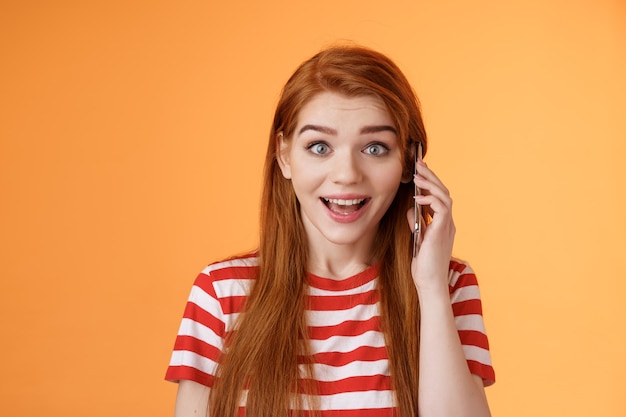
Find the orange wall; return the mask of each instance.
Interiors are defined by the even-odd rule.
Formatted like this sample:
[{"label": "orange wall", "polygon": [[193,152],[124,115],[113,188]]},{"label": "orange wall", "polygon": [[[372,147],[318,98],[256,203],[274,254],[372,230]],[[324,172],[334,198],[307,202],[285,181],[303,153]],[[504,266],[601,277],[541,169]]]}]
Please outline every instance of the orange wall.
[{"label": "orange wall", "polygon": [[0,310],[1,352],[0,410],[10,416],[169,416],[172,412],[176,386],[162,380],[192,278],[207,262],[255,247],[260,176],[266,137],[278,91],[296,65],[323,46],[339,39],[350,39],[387,52],[404,69],[421,97],[431,144],[428,160],[453,191],[458,229],[455,254],[470,260],[479,274],[498,381],[487,393],[495,416],[625,416],[623,376],[626,372],[624,352],[626,213],[626,5],[623,0],[405,1],[310,1],[228,2],[80,1],[1,2],[0,9]]}]

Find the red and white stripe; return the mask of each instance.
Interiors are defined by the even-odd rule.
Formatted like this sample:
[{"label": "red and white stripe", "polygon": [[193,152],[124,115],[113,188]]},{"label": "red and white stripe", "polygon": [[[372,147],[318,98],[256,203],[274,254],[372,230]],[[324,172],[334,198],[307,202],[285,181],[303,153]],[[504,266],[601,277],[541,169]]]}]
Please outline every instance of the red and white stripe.
[{"label": "red and white stripe", "polygon": [[[360,415],[377,416],[390,416],[394,406],[394,397],[391,389],[388,358],[383,335],[380,330],[379,295],[376,290],[377,268],[373,267],[345,280],[334,280],[309,275],[308,309],[306,313],[309,326],[309,343],[314,362],[313,368],[323,417]],[[166,376],[171,381],[189,379],[211,387],[225,335],[233,329],[258,270],[258,257],[248,256],[213,264],[204,269],[194,283],[184,314]],[[457,326],[470,371],[482,377],[487,386],[495,379],[489,351],[489,346],[483,322],[479,290],[475,275],[466,263],[456,260],[451,260],[449,277],[451,302]]]}]

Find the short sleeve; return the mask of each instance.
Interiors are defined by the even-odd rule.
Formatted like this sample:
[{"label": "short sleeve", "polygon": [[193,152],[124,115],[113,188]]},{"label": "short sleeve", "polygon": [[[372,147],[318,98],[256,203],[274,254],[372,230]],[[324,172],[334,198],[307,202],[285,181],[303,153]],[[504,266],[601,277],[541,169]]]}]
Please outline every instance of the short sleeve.
[{"label": "short sleeve", "polygon": [[178,332],[165,379],[170,381],[191,380],[210,387],[213,385],[218,364],[224,348],[224,342],[228,334],[232,332],[244,307],[246,299],[258,269],[258,259],[252,254],[247,256],[231,259],[209,265],[197,276],[192,287]]},{"label": "short sleeve", "polygon": [[466,262],[458,260],[452,260],[450,264],[449,287],[452,306],[456,324],[464,353],[471,373],[481,377],[485,386],[492,385],[495,381],[495,372],[492,364],[489,343],[484,323],[482,307],[478,283],[475,273]]},{"label": "short sleeve", "polygon": [[216,367],[222,350],[225,331],[224,315],[213,284],[213,280],[209,272],[202,272],[196,279],[192,287],[183,315],[166,375],[166,379],[171,381],[190,380],[212,387]]}]

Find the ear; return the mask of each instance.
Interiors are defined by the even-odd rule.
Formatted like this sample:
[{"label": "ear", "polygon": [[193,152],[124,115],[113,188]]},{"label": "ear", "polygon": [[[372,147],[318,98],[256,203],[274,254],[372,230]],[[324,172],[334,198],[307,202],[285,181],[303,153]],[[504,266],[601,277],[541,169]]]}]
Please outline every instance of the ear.
[{"label": "ear", "polygon": [[276,135],[276,145],[277,153],[276,158],[279,166],[283,175],[287,179],[291,179],[291,171],[289,149],[290,151],[290,144],[286,140],[282,131]]},{"label": "ear", "polygon": [[415,162],[414,159],[416,150],[416,146],[414,142],[412,142],[410,152],[411,157],[410,160],[409,165],[406,170],[405,168],[401,179],[402,184],[403,183],[410,183],[413,179],[414,172],[415,168],[414,166]]}]

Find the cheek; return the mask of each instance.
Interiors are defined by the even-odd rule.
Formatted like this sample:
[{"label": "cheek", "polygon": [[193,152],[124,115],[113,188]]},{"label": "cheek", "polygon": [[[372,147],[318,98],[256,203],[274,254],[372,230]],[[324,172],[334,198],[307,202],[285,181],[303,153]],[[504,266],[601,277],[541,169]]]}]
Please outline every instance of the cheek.
[{"label": "cheek", "polygon": [[321,170],[310,169],[306,169],[306,167],[298,167],[298,169],[292,169],[292,184],[299,199],[305,197],[305,194],[315,191],[324,181],[324,177],[321,172]]},{"label": "cheek", "polygon": [[377,182],[380,189],[391,190],[397,190],[402,180],[403,173],[401,164],[397,164],[387,169],[385,173],[380,175],[376,176]]}]

